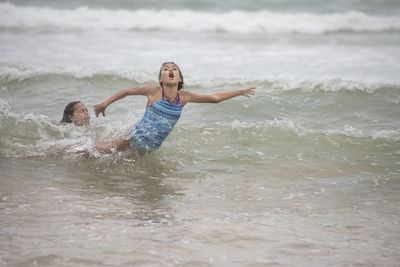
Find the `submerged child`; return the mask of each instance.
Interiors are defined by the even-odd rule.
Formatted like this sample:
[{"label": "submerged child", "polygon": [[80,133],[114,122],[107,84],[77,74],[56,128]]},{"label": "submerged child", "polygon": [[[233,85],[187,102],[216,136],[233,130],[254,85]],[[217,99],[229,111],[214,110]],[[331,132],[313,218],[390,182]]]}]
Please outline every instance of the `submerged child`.
[{"label": "submerged child", "polygon": [[90,115],[87,108],[86,107],[81,101],[73,101],[66,105],[66,106],[64,110],[62,119],[59,123],[73,123],[77,126],[82,126],[91,124],[90,123]]},{"label": "submerged child", "polygon": [[140,153],[156,151],[170,133],[181,116],[182,109],[186,104],[191,102],[198,103],[217,103],[241,95],[249,97],[255,93],[255,87],[249,87],[245,89],[222,92],[209,95],[201,95],[185,91],[181,91],[184,83],[181,71],[175,62],[167,62],[162,64],[158,79],[160,86],[144,86],[121,90],[103,102],[94,106],[94,111],[97,118],[101,112],[105,117],[105,111],[108,105],[129,95],[138,95],[147,96],[148,100],[146,110],[142,119],[137,123],[132,126],[131,133],[132,137],[102,142],[96,145],[93,149],[101,153],[109,153],[116,150],[121,151],[131,147]]}]

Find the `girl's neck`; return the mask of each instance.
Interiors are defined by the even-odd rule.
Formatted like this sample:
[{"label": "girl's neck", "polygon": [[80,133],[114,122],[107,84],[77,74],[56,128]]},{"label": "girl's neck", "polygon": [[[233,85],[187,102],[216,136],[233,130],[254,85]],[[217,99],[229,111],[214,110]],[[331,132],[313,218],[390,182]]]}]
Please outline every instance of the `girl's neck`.
[{"label": "girl's neck", "polygon": [[175,87],[162,87],[162,91],[163,97],[170,105],[178,105],[176,104],[180,102],[179,92],[178,94],[178,89]]},{"label": "girl's neck", "polygon": [[170,86],[166,85],[168,86],[163,86],[164,90],[166,96],[172,97],[176,97],[174,96],[176,95],[178,91],[177,86]]}]

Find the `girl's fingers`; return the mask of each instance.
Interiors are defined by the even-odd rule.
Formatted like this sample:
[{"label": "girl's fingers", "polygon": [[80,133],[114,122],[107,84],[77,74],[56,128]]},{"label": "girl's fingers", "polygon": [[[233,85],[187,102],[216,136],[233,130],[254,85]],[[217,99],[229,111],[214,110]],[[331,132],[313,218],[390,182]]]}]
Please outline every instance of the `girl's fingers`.
[{"label": "girl's fingers", "polygon": [[250,96],[255,94],[255,90],[256,88],[254,85],[253,87],[249,87],[245,89],[247,90],[242,94],[245,96],[249,98],[250,98]]}]

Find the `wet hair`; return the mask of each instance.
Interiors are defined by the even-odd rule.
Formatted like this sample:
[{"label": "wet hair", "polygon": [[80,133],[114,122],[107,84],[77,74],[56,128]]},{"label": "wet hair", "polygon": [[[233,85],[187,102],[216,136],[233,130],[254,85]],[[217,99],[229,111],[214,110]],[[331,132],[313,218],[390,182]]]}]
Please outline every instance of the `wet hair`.
[{"label": "wet hair", "polygon": [[[182,82],[178,82],[178,91],[182,89],[184,84],[184,80],[183,76],[179,67],[176,63],[172,62],[164,62],[161,67],[159,73],[159,78],[161,77],[162,67],[163,69],[164,65],[169,64],[174,64],[178,68],[180,76],[182,80]],[[161,82],[159,83],[161,87],[163,87],[163,83]]]},{"label": "wet hair", "polygon": [[61,123],[70,123],[74,122],[72,120],[74,112],[74,108],[76,104],[80,103],[82,101],[72,101],[65,107],[62,119],[60,122]]}]

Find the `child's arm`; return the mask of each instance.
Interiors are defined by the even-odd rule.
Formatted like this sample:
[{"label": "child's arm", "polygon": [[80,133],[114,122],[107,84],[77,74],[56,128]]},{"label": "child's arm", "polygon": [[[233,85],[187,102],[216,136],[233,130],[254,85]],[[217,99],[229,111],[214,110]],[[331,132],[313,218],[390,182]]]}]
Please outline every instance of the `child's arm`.
[{"label": "child's arm", "polygon": [[144,86],[142,87],[136,87],[128,89],[124,89],[119,91],[113,95],[105,101],[99,104],[95,105],[94,106],[94,111],[97,118],[100,113],[102,113],[104,117],[105,115],[105,109],[106,109],[108,105],[129,95],[141,95],[148,96],[153,92],[155,88],[159,88],[158,87],[148,86]]},{"label": "child's arm", "polygon": [[255,88],[257,87],[249,87],[244,89],[243,89],[224,92],[217,93],[209,95],[201,95],[189,92],[185,92],[184,95],[186,102],[205,103],[218,103],[225,100],[235,97],[243,95],[244,96],[250,97],[250,96],[255,94]]}]

